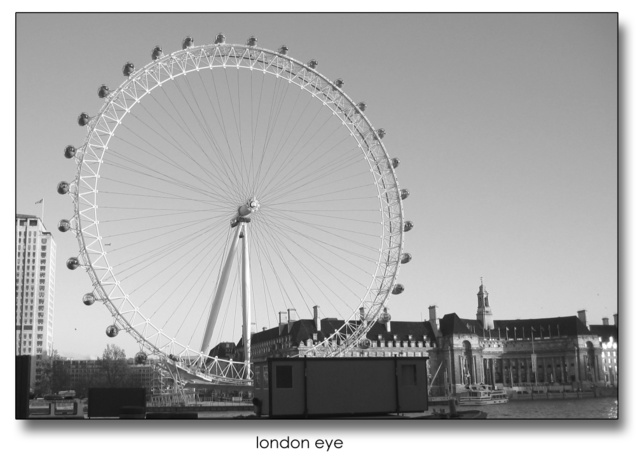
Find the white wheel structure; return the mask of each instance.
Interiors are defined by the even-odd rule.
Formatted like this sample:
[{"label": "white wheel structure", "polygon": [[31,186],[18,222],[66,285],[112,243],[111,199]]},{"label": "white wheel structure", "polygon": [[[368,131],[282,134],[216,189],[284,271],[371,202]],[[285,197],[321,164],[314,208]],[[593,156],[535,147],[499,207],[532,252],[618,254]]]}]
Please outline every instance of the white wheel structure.
[{"label": "white wheel structure", "polygon": [[161,357],[189,380],[239,384],[251,384],[250,351],[238,362],[209,357],[209,350],[219,342],[236,341],[241,331],[245,350],[250,350],[251,331],[277,326],[280,312],[295,310],[298,318],[311,317],[316,304],[324,317],[344,320],[344,324],[315,343],[308,352],[336,357],[364,341],[365,335],[376,320],[388,320],[387,303],[391,293],[400,293],[404,287],[396,283],[400,264],[411,258],[403,252],[403,233],[413,226],[404,220],[402,201],[409,193],[399,188],[395,170],[399,162],[389,156],[381,140],[385,130],[374,128],[364,114],[365,104],[353,102],[342,89],[342,80],[331,81],[318,72],[314,59],[305,64],[288,56],[286,46],[276,52],[258,47],[253,37],[244,45],[226,43],[221,33],[212,44],[196,46],[189,36],[178,51],[165,55],[158,46],[152,52],[152,61],[137,71],[130,62],[123,67],[125,81],[114,91],[103,85],[98,91],[104,102],[96,115],[81,114],[77,122],[88,130],[82,146],[65,148],[65,156],[76,160],[76,179],[58,184],[58,192],[72,196],[75,215],[58,223],[61,231],[71,230],[77,237],[80,253],[66,262],[69,269],[85,268],[94,288],[83,297],[84,304],[103,302],[114,317],[106,332],[111,337],[124,330],[136,339],[145,352]]}]

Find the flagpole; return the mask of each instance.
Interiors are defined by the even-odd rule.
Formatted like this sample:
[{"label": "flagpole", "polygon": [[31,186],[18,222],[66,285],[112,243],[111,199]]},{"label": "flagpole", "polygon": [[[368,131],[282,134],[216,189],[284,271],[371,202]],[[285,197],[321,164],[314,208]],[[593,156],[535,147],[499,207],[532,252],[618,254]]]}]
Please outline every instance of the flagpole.
[{"label": "flagpole", "polygon": [[36,205],[41,204],[42,204],[41,217],[41,222],[44,228],[44,211],[45,203],[44,198],[42,198],[36,202],[35,203]]}]

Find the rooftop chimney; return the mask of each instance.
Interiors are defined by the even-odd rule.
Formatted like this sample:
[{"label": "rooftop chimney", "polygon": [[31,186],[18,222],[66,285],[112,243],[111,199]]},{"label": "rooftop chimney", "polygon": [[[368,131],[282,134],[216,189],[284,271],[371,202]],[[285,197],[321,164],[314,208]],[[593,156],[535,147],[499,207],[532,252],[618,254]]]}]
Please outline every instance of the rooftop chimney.
[{"label": "rooftop chimney", "polygon": [[367,321],[366,318],[365,309],[364,307],[360,307],[359,312],[360,310],[360,318],[361,322],[365,323],[366,325]]},{"label": "rooftop chimney", "polygon": [[601,319],[603,320],[603,325],[608,326],[609,324],[609,320],[610,319],[606,318]]},{"label": "rooftop chimney", "polygon": [[586,310],[582,310],[578,311],[578,318],[586,325],[587,325]]},{"label": "rooftop chimney", "polygon": [[320,306],[317,305],[313,306],[314,314],[314,324],[317,332],[321,331],[321,325],[319,315],[319,307]]},{"label": "rooftop chimney", "polygon": [[288,332],[290,332],[291,331],[294,320],[291,313],[293,310],[294,312],[297,310],[293,309],[287,309],[287,314]]},{"label": "rooftop chimney", "polygon": [[428,309],[429,309],[429,321],[431,322],[435,322],[437,317],[437,311],[436,313],[437,306],[435,305],[430,305]]},{"label": "rooftop chimney", "polygon": [[287,323],[285,319],[287,313],[284,312],[280,312],[278,313],[279,317],[279,334],[282,335],[284,329]]},{"label": "rooftop chimney", "polygon": [[434,333],[437,334],[439,329],[439,321],[437,318],[437,310],[436,312],[437,307],[436,305],[433,305],[429,306],[429,321],[431,325],[431,327]]}]

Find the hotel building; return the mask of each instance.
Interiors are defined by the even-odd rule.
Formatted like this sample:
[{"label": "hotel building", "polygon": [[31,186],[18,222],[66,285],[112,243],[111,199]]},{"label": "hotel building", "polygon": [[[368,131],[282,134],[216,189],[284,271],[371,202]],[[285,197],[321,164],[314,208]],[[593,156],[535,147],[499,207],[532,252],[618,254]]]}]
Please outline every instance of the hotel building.
[{"label": "hotel building", "polygon": [[56,245],[51,233],[47,231],[40,219],[32,215],[17,214],[15,234],[16,239],[15,250],[16,269],[15,274],[15,345],[16,355],[30,355],[36,357],[32,360],[31,383],[37,387],[40,379],[40,368],[38,363],[42,355],[51,355],[53,348],[54,302],[55,286]]},{"label": "hotel building", "polygon": [[16,256],[15,285],[16,311],[16,355],[40,355],[44,353],[49,354],[53,351],[53,330],[54,308],[56,252],[56,246],[52,234],[46,230],[41,220],[37,216],[16,214]]}]

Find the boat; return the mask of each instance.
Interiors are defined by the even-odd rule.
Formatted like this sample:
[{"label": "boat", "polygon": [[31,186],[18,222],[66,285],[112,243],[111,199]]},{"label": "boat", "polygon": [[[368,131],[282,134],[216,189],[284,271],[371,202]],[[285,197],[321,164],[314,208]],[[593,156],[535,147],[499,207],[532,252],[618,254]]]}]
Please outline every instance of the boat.
[{"label": "boat", "polygon": [[438,411],[434,410],[432,414],[424,416],[419,419],[486,419],[488,414],[486,412],[478,410],[465,410],[450,412],[445,412],[444,410]]},{"label": "boat", "polygon": [[448,413],[445,409],[433,409],[433,412],[429,415],[419,417],[422,419],[486,419],[488,415],[487,413],[479,410],[457,410],[456,403],[457,403],[455,399],[451,398],[449,401],[449,409]]},{"label": "boat", "polygon": [[449,401],[452,400],[456,401],[455,397],[453,396],[433,396],[429,395],[428,400],[428,402],[430,406],[437,405],[449,405]]},{"label": "boat", "polygon": [[473,385],[470,385],[468,392],[459,398],[459,405],[464,406],[490,405],[495,404],[503,404],[508,402],[508,399],[506,391],[493,388],[485,384],[477,384]]}]

